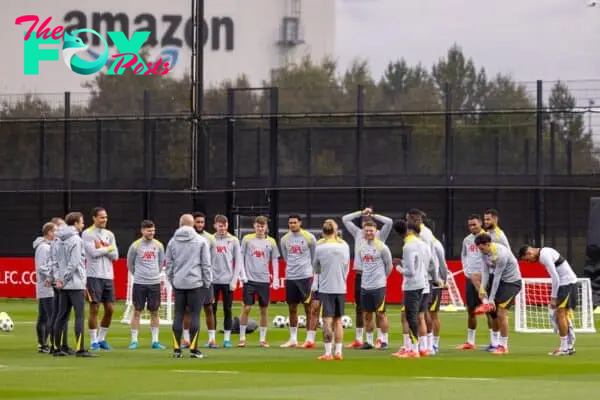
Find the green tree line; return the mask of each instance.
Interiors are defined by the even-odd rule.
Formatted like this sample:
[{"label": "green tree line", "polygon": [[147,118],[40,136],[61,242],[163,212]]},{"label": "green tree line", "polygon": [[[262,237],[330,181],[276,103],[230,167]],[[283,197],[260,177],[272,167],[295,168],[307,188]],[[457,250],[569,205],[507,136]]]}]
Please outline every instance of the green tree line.
[{"label": "green tree line", "polygon": [[[352,150],[358,145],[364,150],[366,175],[421,174],[445,174],[445,133],[449,123],[453,137],[454,174],[487,174],[520,175],[534,172],[536,135],[535,93],[505,74],[490,76],[455,44],[430,67],[420,64],[412,65],[402,58],[390,62],[380,78],[374,77],[366,61],[357,61],[341,75],[333,60],[317,62],[305,57],[300,63],[280,70],[261,86],[279,88],[278,112],[282,114],[307,114],[304,118],[282,118],[279,124],[280,140],[280,169],[283,176],[298,176],[308,173],[318,176],[352,175],[357,172]],[[98,142],[95,136],[100,129],[108,139],[103,148],[108,165],[101,179],[143,179],[143,146],[145,129],[153,129],[154,150],[158,155],[154,172],[160,179],[185,180],[190,174],[190,123],[182,122],[102,122],[73,122],[72,141],[78,155],[73,162],[73,179],[91,183],[99,178],[95,167]],[[0,179],[39,179],[39,154],[31,150],[38,147],[41,123],[47,137],[45,141],[44,177],[61,179],[63,166],[51,162],[63,155],[62,122],[28,123],[6,120],[16,118],[49,118],[64,115],[64,109],[35,94],[29,94],[16,101],[5,101],[0,112],[0,152]],[[85,103],[75,102],[70,115],[101,116],[131,114],[143,115],[146,103],[151,114],[184,113],[190,110],[190,76],[176,79],[168,75],[136,76],[128,70],[121,77],[99,73],[85,85],[91,94]],[[583,123],[583,114],[576,112],[575,98],[563,82],[555,82],[547,91],[544,136],[545,166],[555,159],[554,172],[560,174],[567,173],[567,148],[572,149],[572,170],[576,175],[600,172],[599,153]],[[269,90],[255,90],[245,75],[205,90],[203,113],[209,117],[204,126],[207,135],[209,167],[216,175],[224,174],[226,121],[221,117],[227,112],[228,90],[234,88],[235,114],[267,114],[270,110]],[[258,158],[266,151],[269,120],[236,118],[236,139],[241,143],[236,154],[236,170],[240,174],[266,173],[267,157]],[[357,118],[350,113],[356,112],[360,86],[364,111],[382,113],[364,119],[364,143],[355,143]],[[555,154],[550,156],[550,131],[555,133]],[[442,112],[449,106],[454,112],[449,121]],[[328,113],[348,113],[348,116],[324,117]],[[498,110],[515,110],[511,112],[494,113]],[[144,91],[149,92],[149,99],[144,100]]]}]

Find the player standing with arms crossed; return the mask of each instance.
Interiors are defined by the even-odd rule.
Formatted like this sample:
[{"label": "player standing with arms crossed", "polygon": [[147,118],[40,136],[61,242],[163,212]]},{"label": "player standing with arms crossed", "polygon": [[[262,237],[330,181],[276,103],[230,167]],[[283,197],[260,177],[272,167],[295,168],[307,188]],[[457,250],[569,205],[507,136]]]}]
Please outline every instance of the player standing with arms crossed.
[{"label": "player standing with arms crossed", "polygon": [[[105,339],[110,326],[114,309],[115,295],[113,262],[118,260],[119,255],[114,234],[106,228],[108,219],[107,211],[101,207],[97,207],[92,210],[93,225],[83,232],[82,237],[86,261],[87,277],[87,293],[89,304],[89,312],[88,326],[91,343],[91,350],[110,350],[111,348]],[[98,331],[99,303],[103,303],[104,314]]]},{"label": "player standing with arms crossed", "polygon": [[42,226],[42,236],[35,239],[33,243],[36,277],[36,296],[38,303],[38,316],[36,325],[36,329],[38,341],[38,352],[43,353],[50,353],[50,348],[48,345],[48,338],[51,334],[53,328],[51,324],[54,311],[53,312],[54,295],[52,287],[52,267],[51,244],[55,239],[56,226],[51,221]]},{"label": "player standing with arms crossed", "polygon": [[550,247],[536,248],[528,245],[524,245],[519,249],[518,258],[528,262],[540,262],[546,269],[551,278],[552,283],[550,305],[550,318],[560,338],[560,347],[548,354],[554,356],[565,356],[575,354],[574,346],[575,340],[575,333],[570,317],[577,306],[577,282],[578,280],[568,261],[556,250]]},{"label": "player standing with arms crossed", "polygon": [[165,260],[165,253],[163,244],[154,238],[156,230],[154,222],[149,220],[144,220],[141,224],[141,238],[132,243],[128,250],[127,257],[127,266],[129,271],[133,276],[133,282],[132,295],[134,307],[134,313],[131,323],[131,342],[128,349],[137,349],[141,313],[146,306],[151,316],[150,322],[152,339],[151,349],[162,350],[166,348],[159,341],[159,329],[160,325],[159,310],[161,303],[161,273]]},{"label": "player standing with arms crossed", "polygon": [[241,271],[243,271],[243,261],[239,239],[228,232],[228,220],[226,216],[222,215],[216,215],[214,221],[214,225],[216,232],[214,236],[216,250],[213,261],[213,314],[215,317],[215,330],[216,328],[216,318],[219,295],[221,295],[223,305],[224,321],[224,348],[231,348],[232,312],[233,294],[237,286]]},{"label": "player standing with arms crossed", "polygon": [[[342,360],[343,336],[343,329],[341,318],[344,314],[345,300],[347,288],[347,276],[349,271],[350,249],[347,243],[338,236],[338,226],[334,220],[329,219],[324,222],[322,230],[324,236],[318,243],[315,250],[313,287],[318,289],[322,305],[323,327],[325,354],[317,359],[322,360]],[[335,344],[335,352],[332,356],[332,340]]]},{"label": "player standing with arms crossed", "polygon": [[279,289],[279,276],[278,265],[279,251],[275,240],[266,234],[268,219],[263,216],[257,216],[254,222],[255,233],[246,235],[242,240],[241,249],[244,269],[243,276],[243,306],[240,318],[240,337],[238,347],[246,347],[246,329],[248,321],[248,316],[257,296],[260,310],[259,335],[259,346],[265,348],[270,347],[266,340],[268,311],[270,299],[270,276],[269,265],[271,264],[273,273],[272,280],[273,290]]},{"label": "player standing with arms crossed", "polygon": [[[461,253],[461,261],[464,273],[466,277],[466,288],[465,288],[468,317],[467,323],[468,327],[467,332],[467,341],[463,344],[457,347],[458,350],[474,350],[476,341],[477,315],[475,312],[480,303],[479,295],[481,283],[483,267],[483,260],[480,252],[475,242],[477,235],[487,233],[482,227],[481,216],[473,214],[468,217],[467,224],[470,233],[464,238]],[[492,340],[493,334],[490,328],[490,337]]]},{"label": "player standing with arms crossed", "polygon": [[[302,221],[300,215],[289,215],[288,222],[289,231],[280,239],[281,254],[286,263],[286,276],[285,280],[286,300],[289,310],[290,332],[290,339],[280,347],[286,348],[298,346],[297,332],[298,326],[298,306],[303,303],[308,323],[311,318],[311,293],[313,269],[313,262],[315,253],[316,239],[311,233],[302,229]],[[311,349],[315,347],[316,332],[310,329],[315,327],[310,324],[307,330],[307,335],[305,343],[298,347]]]},{"label": "player standing with arms crossed", "polygon": [[[65,218],[66,225],[60,227],[57,233],[58,241],[56,250],[58,266],[56,277],[56,287],[59,291],[59,308],[56,323],[54,327],[54,339],[60,338],[63,333],[72,308],[75,315],[75,339],[76,343],[75,352],[76,357],[94,357],[95,355],[85,350],[84,343],[85,293],[86,271],[84,264],[82,238],[79,236],[84,227],[83,215],[78,212],[71,212]],[[62,339],[52,355],[56,357],[69,356],[67,352],[63,351],[64,345]]]},{"label": "player standing with arms crossed", "polygon": [[[364,239],[362,224],[372,219],[381,222],[383,225],[380,231],[376,231],[376,237],[385,242],[389,236],[393,225],[393,220],[387,217],[378,214],[374,214],[372,208],[365,208],[364,210],[351,213],[343,216],[342,221],[346,229],[352,236],[354,240],[354,269],[355,273],[354,286],[356,336],[354,341],[345,348],[361,348],[363,344],[364,318],[360,297],[362,278],[362,268],[360,264],[360,260],[357,255],[362,243]],[[362,219],[360,227],[356,225],[353,221],[361,216]],[[381,330],[379,327],[378,332],[378,336],[381,336]],[[382,342],[381,337],[378,337],[378,343]]]},{"label": "player standing with arms crossed", "polygon": [[[484,264],[482,276],[482,283],[480,289],[480,296],[483,304],[488,304],[492,310],[489,315],[496,321],[500,334],[499,346],[491,353],[499,355],[508,353],[508,333],[509,329],[508,320],[508,311],[514,298],[521,291],[521,275],[517,261],[510,249],[500,244],[492,243],[492,238],[486,234],[476,236],[475,243],[481,252],[484,260]],[[494,271],[494,278],[489,291],[484,290],[486,289],[491,272]]]},{"label": "player standing with arms crossed", "polygon": [[392,269],[392,259],[390,250],[381,240],[376,237],[377,225],[372,221],[368,221],[363,224],[363,229],[364,239],[361,244],[358,254],[362,270],[362,274],[360,300],[362,309],[364,313],[366,333],[366,341],[361,348],[366,350],[374,348],[373,333],[374,329],[373,312],[382,332],[380,349],[387,349],[389,340],[388,335],[389,326],[386,314],[385,302],[387,286],[387,279],[391,273]]},{"label": "player standing with arms crossed", "polygon": [[166,248],[166,272],[167,278],[172,286],[175,294],[175,314],[172,328],[174,340],[173,358],[182,358],[181,347],[181,339],[183,328],[183,320],[186,309],[189,311],[191,320],[190,327],[191,338],[190,347],[190,358],[204,358],[203,354],[198,350],[198,339],[200,328],[200,320],[199,315],[212,282],[212,270],[210,264],[210,244],[194,230],[194,217],[190,214],[185,214],[180,217],[180,228],[176,230]]}]

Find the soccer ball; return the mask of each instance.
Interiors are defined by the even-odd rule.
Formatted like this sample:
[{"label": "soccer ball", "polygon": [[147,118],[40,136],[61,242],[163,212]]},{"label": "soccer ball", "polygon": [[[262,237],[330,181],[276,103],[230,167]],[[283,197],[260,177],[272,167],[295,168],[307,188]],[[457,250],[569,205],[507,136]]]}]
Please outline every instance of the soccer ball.
[{"label": "soccer ball", "polygon": [[279,315],[274,318],[272,323],[275,328],[284,328],[286,325],[286,321],[285,317]]},{"label": "soccer ball", "polygon": [[3,315],[3,317],[0,321],[0,330],[4,332],[11,332],[14,328],[14,324],[11,318],[7,315]]},{"label": "soccer ball", "polygon": [[299,315],[298,318],[298,328],[306,328],[307,321],[305,316],[301,315]]},{"label": "soccer ball", "polygon": [[343,315],[341,319],[342,325],[344,329],[352,328],[353,324],[352,318],[350,316],[346,315]]},{"label": "soccer ball", "polygon": [[288,327],[290,326],[290,322],[289,317],[286,317],[285,320],[285,326]]}]

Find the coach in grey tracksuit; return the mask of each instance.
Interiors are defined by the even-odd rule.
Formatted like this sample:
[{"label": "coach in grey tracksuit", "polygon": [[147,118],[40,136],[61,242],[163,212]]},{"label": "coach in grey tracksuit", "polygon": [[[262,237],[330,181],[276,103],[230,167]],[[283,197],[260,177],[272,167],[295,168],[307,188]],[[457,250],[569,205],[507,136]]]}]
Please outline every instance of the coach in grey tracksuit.
[{"label": "coach in grey tracksuit", "polygon": [[62,350],[68,353],[72,353],[74,351],[68,347],[68,329],[70,318],[70,311],[67,317],[67,322],[64,326],[61,336],[55,339],[54,330],[58,316],[60,296],[60,292],[56,287],[56,277],[58,273],[58,256],[57,252],[59,240],[57,236],[56,236],[59,229],[66,224],[62,223],[56,224],[56,228],[55,239],[50,244],[51,259],[52,263],[50,269],[50,276],[53,293],[53,311],[50,323],[50,333],[51,351],[59,350],[62,344]]},{"label": "coach in grey tracksuit", "polygon": [[[58,270],[56,276],[56,286],[60,292],[59,309],[54,330],[55,338],[59,338],[62,333],[71,309],[75,312],[75,323],[76,355],[82,357],[93,356],[85,350],[83,337],[84,325],[84,313],[86,273],[84,262],[82,241],[79,234],[83,226],[83,216],[79,213],[70,213],[65,219],[66,225],[60,227],[57,233],[58,240],[57,247],[57,254]],[[54,352],[54,356],[63,356],[68,354],[62,351]]]},{"label": "coach in grey tracksuit", "polygon": [[38,351],[45,353],[50,351],[47,343],[48,337],[52,329],[51,323],[51,319],[53,312],[53,301],[54,293],[51,285],[52,279],[52,270],[51,243],[54,238],[55,225],[51,223],[46,223],[42,230],[43,236],[36,238],[33,243],[36,274],[36,297],[38,301],[38,316],[36,326],[38,341]]},{"label": "coach in grey tracksuit", "polygon": [[198,335],[200,327],[199,315],[212,282],[212,275],[210,245],[206,239],[197,234],[193,226],[194,220],[191,214],[184,214],[180,220],[180,227],[169,242],[166,251],[166,275],[175,292],[175,313],[173,325],[173,331],[175,339],[174,348],[174,357],[181,357],[180,345],[183,328],[183,319],[186,308],[188,307],[191,319],[190,328],[190,335],[191,339],[190,350],[191,357],[202,358],[201,352],[197,350],[198,342]]}]

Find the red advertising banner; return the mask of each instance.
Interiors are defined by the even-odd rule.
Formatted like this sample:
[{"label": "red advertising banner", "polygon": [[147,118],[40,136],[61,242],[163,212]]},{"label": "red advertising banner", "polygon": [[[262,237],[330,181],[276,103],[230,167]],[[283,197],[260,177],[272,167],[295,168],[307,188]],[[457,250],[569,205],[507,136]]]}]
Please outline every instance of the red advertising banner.
[{"label": "red advertising banner", "polygon": [[[35,286],[36,278],[33,258],[0,258],[0,298],[35,298]],[[121,259],[114,263],[115,285],[116,297],[121,300],[126,298],[127,281],[128,273],[125,259]],[[389,304],[401,303],[402,299],[402,276],[394,270],[388,280],[388,284],[386,300]],[[465,277],[462,271],[461,261],[449,260],[447,264],[449,269],[454,275],[454,279],[463,298],[465,298]],[[535,278],[548,277],[546,270],[541,264],[533,263],[521,263],[521,273],[524,278]],[[271,289],[271,299],[275,302],[285,302],[285,291],[283,282],[285,275],[285,262],[279,261],[280,290]],[[354,271],[351,270],[348,279],[348,290],[346,298],[348,302],[354,302]],[[242,296],[240,288],[233,297],[237,300],[241,300]]]}]

